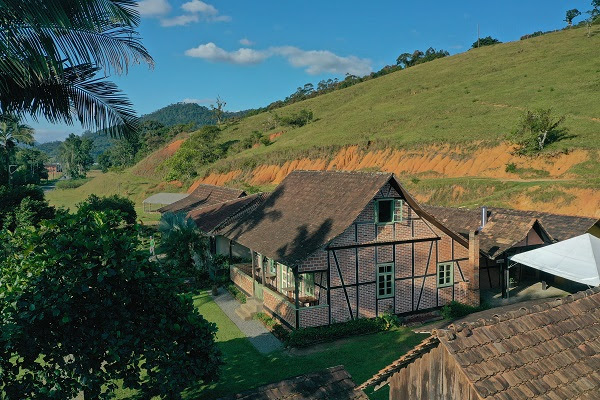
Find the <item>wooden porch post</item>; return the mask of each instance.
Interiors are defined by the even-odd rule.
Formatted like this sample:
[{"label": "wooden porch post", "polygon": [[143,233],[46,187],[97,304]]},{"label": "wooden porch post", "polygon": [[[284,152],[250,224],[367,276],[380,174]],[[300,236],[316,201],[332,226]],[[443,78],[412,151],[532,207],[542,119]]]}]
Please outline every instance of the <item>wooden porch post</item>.
[{"label": "wooden porch post", "polygon": [[266,279],[265,272],[266,274],[265,270],[266,271],[264,259],[261,255],[261,277],[262,285],[264,286],[266,282],[265,279]]},{"label": "wooden porch post", "polygon": [[252,295],[254,298],[255,294],[255,269],[256,265],[255,258],[255,253],[254,251],[250,249],[250,251],[252,262]]},{"label": "wooden porch post", "polygon": [[300,329],[299,318],[299,278],[298,269],[294,267],[293,271],[294,277],[294,286],[295,308],[295,315],[296,329]]}]

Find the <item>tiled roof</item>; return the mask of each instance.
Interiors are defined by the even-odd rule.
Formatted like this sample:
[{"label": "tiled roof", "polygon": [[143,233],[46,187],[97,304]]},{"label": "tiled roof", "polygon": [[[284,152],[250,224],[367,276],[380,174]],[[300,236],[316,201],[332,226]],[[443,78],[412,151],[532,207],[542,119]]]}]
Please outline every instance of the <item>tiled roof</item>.
[{"label": "tiled roof", "polygon": [[163,207],[157,210],[162,213],[169,212],[188,212],[196,208],[209,206],[242,197],[246,195],[245,191],[238,189],[206,184],[200,184],[196,189],[185,198]]},{"label": "tiled roof", "polygon": [[302,375],[294,378],[263,386],[253,390],[220,399],[221,400],[314,400],[368,400],[368,397],[362,391],[355,388],[355,384],[350,376],[343,366],[337,366],[319,372]]},{"label": "tiled roof", "polygon": [[480,320],[436,331],[416,349],[383,370],[359,387],[363,388],[375,385],[382,386],[393,373],[406,366],[438,343],[446,348],[473,387],[483,399],[523,400],[528,399],[597,399],[600,392],[600,288],[594,288],[565,298],[496,316],[490,320]]},{"label": "tiled roof", "polygon": [[255,210],[240,221],[235,221],[223,230],[223,235],[245,246],[287,265],[292,266],[309,256],[341,233],[348,227],[383,186],[392,178],[392,174],[315,171],[295,171],[290,173],[262,203]]},{"label": "tiled roof", "polygon": [[[494,259],[513,246],[523,240],[537,221],[537,229],[541,228],[552,240],[559,241],[580,235],[588,231],[598,220],[594,218],[581,217],[530,211],[515,210],[492,207],[488,209],[488,221],[485,227],[481,230],[480,243],[480,248],[483,253]],[[465,236],[471,231],[477,230],[481,225],[481,209],[470,209],[422,205],[423,209],[454,231]]]},{"label": "tiled roof", "polygon": [[266,194],[259,193],[208,206],[197,208],[189,212],[187,216],[195,221],[198,227],[205,233],[211,233],[220,227],[229,223],[238,218],[244,213],[255,208],[266,198]]},{"label": "tiled roof", "polygon": [[422,210],[418,204],[400,184],[391,173],[377,173],[326,171],[301,171],[297,170],[289,174],[264,201],[252,212],[220,230],[220,234],[268,257],[292,267],[296,265],[327,244],[349,227],[382,187],[389,182],[401,193],[409,204],[418,214],[454,237],[464,245],[468,245],[468,241],[444,226]]}]

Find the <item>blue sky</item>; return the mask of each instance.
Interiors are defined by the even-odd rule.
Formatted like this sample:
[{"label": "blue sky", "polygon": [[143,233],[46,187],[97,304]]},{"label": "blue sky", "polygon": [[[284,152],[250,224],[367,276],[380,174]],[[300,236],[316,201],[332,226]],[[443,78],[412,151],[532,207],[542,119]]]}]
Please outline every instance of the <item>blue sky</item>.
[{"label": "blue sky", "polygon": [[[393,63],[400,53],[431,47],[448,50],[452,54],[466,51],[477,38],[477,23],[482,37],[490,35],[504,42],[518,40],[520,36],[536,31],[563,28],[566,9],[574,8],[584,11],[591,8],[589,1],[541,0],[506,0],[499,2],[461,1],[371,1],[303,1],[141,0],[139,4],[142,20],[140,31],[144,44],[157,62],[153,70],[144,65],[134,66],[126,76],[111,77],[127,94],[141,115],[173,103],[184,101],[193,101],[208,106],[218,95],[227,102],[226,110],[238,110],[259,107],[286,96],[305,83],[334,77],[343,78],[346,72],[361,75]],[[70,132],[81,133],[81,127],[54,125],[40,121],[33,124],[39,142],[64,139]]]}]

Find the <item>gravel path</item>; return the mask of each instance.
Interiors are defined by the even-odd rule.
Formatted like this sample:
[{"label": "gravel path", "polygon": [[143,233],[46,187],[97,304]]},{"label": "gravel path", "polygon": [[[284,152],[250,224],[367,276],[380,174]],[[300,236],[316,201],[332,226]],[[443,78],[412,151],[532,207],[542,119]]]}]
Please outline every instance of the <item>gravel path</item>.
[{"label": "gravel path", "polygon": [[266,354],[278,350],[283,349],[283,344],[258,321],[254,320],[246,321],[242,320],[234,311],[241,305],[227,292],[225,292],[213,297],[214,301],[231,320],[247,337],[253,346],[261,353]]}]

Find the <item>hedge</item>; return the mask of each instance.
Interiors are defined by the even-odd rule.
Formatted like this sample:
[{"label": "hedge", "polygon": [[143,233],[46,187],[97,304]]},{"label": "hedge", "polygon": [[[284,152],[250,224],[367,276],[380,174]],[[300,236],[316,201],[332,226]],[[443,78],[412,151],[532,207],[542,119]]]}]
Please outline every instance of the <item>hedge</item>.
[{"label": "hedge", "polygon": [[488,309],[490,307],[486,304],[482,304],[476,307],[468,305],[456,301],[452,301],[441,308],[441,312],[442,316],[446,319],[456,319],[464,317],[470,314]]},{"label": "hedge", "polygon": [[290,332],[289,337],[286,343],[288,346],[300,348],[310,346],[314,344],[322,343],[332,341],[346,337],[374,333],[382,331],[386,331],[401,324],[400,319],[394,315],[387,314],[380,317],[370,319],[364,318],[353,320],[346,322],[311,328],[298,329]]}]

